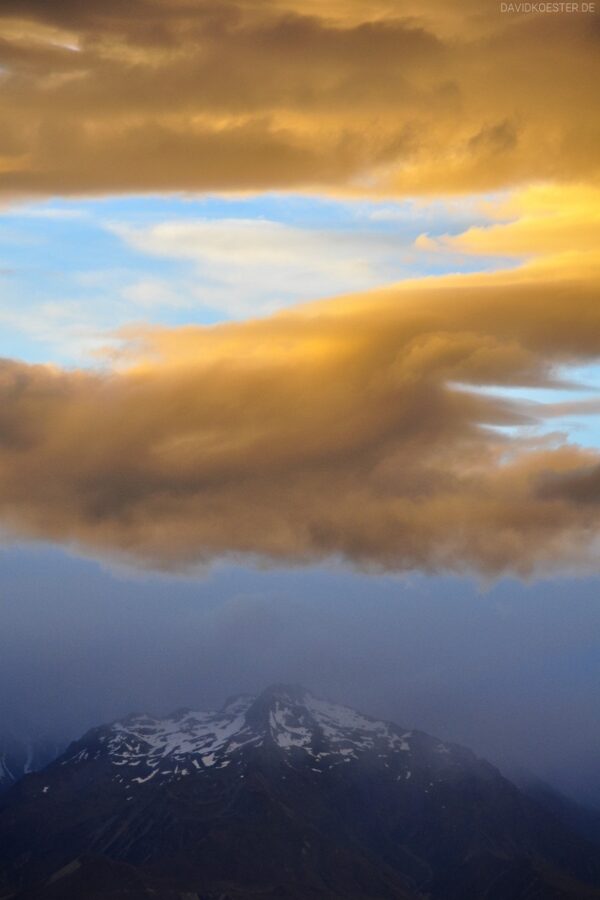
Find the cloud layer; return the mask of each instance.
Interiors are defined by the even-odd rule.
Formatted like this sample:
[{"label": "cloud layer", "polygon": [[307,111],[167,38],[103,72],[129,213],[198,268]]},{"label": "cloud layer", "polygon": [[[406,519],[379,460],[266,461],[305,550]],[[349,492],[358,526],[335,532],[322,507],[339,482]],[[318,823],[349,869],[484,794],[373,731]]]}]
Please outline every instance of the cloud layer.
[{"label": "cloud layer", "polygon": [[0,142],[0,187],[6,194],[302,188],[406,194],[485,190],[541,177],[559,180],[597,179],[599,133],[595,87],[598,81],[597,22],[593,15],[502,15],[497,2],[393,2],[297,3],[292,0],[234,0],[230,2],[162,0],[55,2],[4,0],[1,11],[0,72],[2,95]]},{"label": "cloud layer", "polygon": [[[449,254],[499,255],[527,262],[515,271],[408,281],[397,287],[310,304],[266,318],[214,326],[129,331],[130,351],[107,373],[58,369],[6,360],[0,365],[0,522],[8,531],[153,565],[183,567],[230,555],[299,563],[339,556],[363,567],[529,572],[541,567],[596,565],[599,454],[550,438],[525,439],[519,427],[557,416],[557,409],[503,399],[480,388],[551,386],[561,368],[596,360],[600,354],[598,207],[597,27],[593,15],[502,15],[496,2],[441,2],[339,2],[169,0],[5,1],[2,5],[0,183],[4,196],[103,192],[295,189],[394,195],[475,192],[545,179],[554,186],[531,186],[508,200],[495,225],[441,237],[422,236],[416,249]],[[164,222],[157,230],[128,231],[128,240],[147,250],[197,256],[217,268],[232,264],[222,233],[197,224],[193,236]],[[262,244],[281,259],[289,233],[238,222],[238,245],[255,266]],[[133,299],[152,305],[155,286],[144,281]]]},{"label": "cloud layer", "polygon": [[252,322],[130,333],[132,359],[106,375],[3,362],[0,371],[0,518],[16,534],[71,543],[95,553],[126,557],[151,565],[184,566],[230,555],[299,563],[339,556],[363,567],[527,572],[543,565],[593,565],[598,519],[598,454],[567,445],[530,445],[509,429],[544,416],[544,407],[510,402],[474,388],[490,385],[549,385],[558,367],[592,360],[600,356],[599,272],[590,262],[583,277],[548,263],[546,275],[538,263],[512,272],[427,279],[376,292],[315,303]]}]

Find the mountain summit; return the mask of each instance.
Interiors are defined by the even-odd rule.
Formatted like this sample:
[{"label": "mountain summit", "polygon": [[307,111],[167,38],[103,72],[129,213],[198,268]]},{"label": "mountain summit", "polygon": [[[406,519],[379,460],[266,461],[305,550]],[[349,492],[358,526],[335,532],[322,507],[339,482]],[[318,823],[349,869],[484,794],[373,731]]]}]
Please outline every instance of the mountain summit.
[{"label": "mountain summit", "polygon": [[273,685],[258,696],[235,696],[216,712],[182,710],[164,719],[140,714],[90,731],[43,771],[27,776],[3,798],[0,820],[0,897],[39,900],[118,897],[187,900],[286,898],[438,900],[600,897],[600,867],[596,848],[569,831],[487,763],[465,749],[313,696],[299,686]]},{"label": "mountain summit", "polygon": [[109,760],[114,768],[112,780],[133,790],[151,781],[162,784],[184,779],[196,772],[219,771],[231,766],[242,775],[258,749],[281,754],[281,762],[310,763],[313,771],[325,771],[364,757],[381,760],[383,766],[403,773],[406,778],[411,776],[412,745],[420,759],[428,758],[433,769],[448,768],[465,757],[465,751],[453,748],[423,734],[417,735],[386,722],[375,720],[346,707],[317,698],[298,686],[274,685],[256,697],[243,695],[232,698],[217,712],[181,711],[169,717],[160,719],[145,715],[132,717],[91,731],[80,741],[72,745],[61,761],[61,766],[80,766],[90,761]]}]

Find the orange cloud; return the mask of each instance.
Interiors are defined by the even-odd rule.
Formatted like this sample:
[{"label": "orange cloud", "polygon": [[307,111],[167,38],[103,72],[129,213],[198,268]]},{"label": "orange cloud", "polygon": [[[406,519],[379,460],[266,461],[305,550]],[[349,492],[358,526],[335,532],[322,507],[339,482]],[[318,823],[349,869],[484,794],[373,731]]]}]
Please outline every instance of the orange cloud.
[{"label": "orange cloud", "polygon": [[4,0],[1,11],[2,125],[0,132],[0,188],[7,194],[187,190],[258,190],[275,188],[406,194],[481,191],[535,179],[597,181],[599,132],[595,86],[598,80],[597,29],[594,15],[502,16],[496,0],[477,3],[452,0],[302,3],[286,0],[178,3],[167,0],[56,2]]},{"label": "orange cloud", "polygon": [[594,553],[600,510],[579,485],[597,481],[598,454],[571,446],[534,446],[493,428],[532,422],[545,411],[469,389],[486,385],[543,385],[552,383],[557,367],[596,359],[600,354],[599,277],[551,270],[547,278],[524,271],[426,280],[376,292],[303,306],[265,319],[210,327],[130,333],[130,355],[117,371],[101,374],[58,370],[6,361],[0,366],[0,521],[16,535],[65,542],[93,553],[125,558],[149,565],[185,566],[225,556],[304,564],[336,556],[365,567],[529,572],[543,566],[597,565]]},{"label": "orange cloud", "polygon": [[368,568],[531,572],[556,566],[597,566],[599,454],[572,446],[526,441],[510,428],[560,414],[558,408],[511,402],[473,388],[552,384],[560,368],[600,357],[598,234],[598,132],[594,19],[584,16],[501,16],[496,3],[398,2],[301,4],[286,0],[261,3],[162,0],[102,1],[5,0],[2,6],[3,126],[0,132],[0,188],[5,194],[294,188],[393,194],[471,192],[547,179],[502,201],[494,224],[453,237],[420,239],[422,249],[510,256],[528,261],[515,271],[412,281],[393,288],[315,303],[263,319],[203,328],[130,330],[127,351],[114,369],[103,374],[0,362],[0,523],[14,535],[68,543],[90,552],[152,565],[187,566],[225,556],[300,563],[338,557]]},{"label": "orange cloud", "polygon": [[445,237],[425,245],[429,248],[446,249],[456,252],[529,258],[542,257],[546,265],[549,257],[558,258],[562,265],[569,257],[582,262],[597,260],[600,246],[600,189],[591,185],[576,184],[572,185],[537,184],[515,193],[506,199],[484,205],[486,211],[500,221],[487,226],[473,227],[455,237]]}]

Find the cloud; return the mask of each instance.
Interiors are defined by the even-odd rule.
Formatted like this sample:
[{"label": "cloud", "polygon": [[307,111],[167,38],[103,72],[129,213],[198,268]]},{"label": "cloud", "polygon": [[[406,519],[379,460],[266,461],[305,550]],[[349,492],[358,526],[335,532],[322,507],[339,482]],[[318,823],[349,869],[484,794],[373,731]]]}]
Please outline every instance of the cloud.
[{"label": "cloud", "polygon": [[598,78],[597,32],[593,15],[501,16],[497,3],[425,2],[300,4],[291,0],[269,0],[260,4],[200,0],[192,4],[164,0],[123,2],[55,3],[9,1],[2,4],[3,39],[0,45],[3,97],[3,125],[0,138],[0,185],[5,195],[140,191],[304,189],[396,194],[471,192],[523,183],[531,178],[597,180],[598,121],[595,88]]},{"label": "cloud", "polygon": [[188,304],[221,310],[232,316],[264,314],[298,301],[371,287],[386,280],[393,281],[403,256],[407,257],[410,244],[397,236],[365,232],[345,233],[341,230],[304,229],[265,219],[189,219],[165,221],[149,226],[112,225],[111,230],[136,250],[155,256],[193,263],[194,276],[187,284]]},{"label": "cloud", "polygon": [[566,500],[572,503],[598,505],[600,501],[600,463],[591,457],[587,465],[583,464],[573,471],[559,472],[546,472],[540,477],[539,486],[539,493],[541,497]]},{"label": "cloud", "polygon": [[584,184],[563,185],[547,184],[536,184],[495,202],[485,204],[486,213],[499,221],[495,224],[470,228],[457,236],[444,236],[433,242],[426,236],[421,237],[421,246],[470,254],[528,258],[556,256],[563,257],[575,257],[580,263],[584,256],[595,258],[600,241],[600,189]]},{"label": "cloud", "polygon": [[548,490],[544,485],[577,481],[599,464],[597,453],[572,446],[533,445],[502,427],[535,424],[534,414],[543,419],[543,408],[469,389],[484,386],[554,385],[558,368],[595,359],[600,355],[599,273],[536,267],[506,272],[425,279],[382,290],[304,305],[263,319],[214,326],[130,331],[129,350],[116,369],[99,374],[3,361],[0,371],[0,520],[16,535],[67,543],[90,553],[137,561],[142,565],[184,567],[226,556],[298,564],[336,557],[367,568],[529,572],[541,567],[597,565],[598,506],[584,499],[577,490]]},{"label": "cloud", "polygon": [[363,201],[343,202],[294,195],[238,199],[208,198],[203,203],[185,198],[115,198],[78,203],[75,217],[53,204],[49,221],[47,204],[15,204],[7,209],[7,225],[2,236],[8,260],[16,264],[0,301],[0,317],[7,326],[0,334],[0,355],[24,357],[28,360],[81,365],[90,360],[90,353],[125,323],[149,319],[156,324],[173,325],[269,313],[297,302],[380,286],[403,276],[442,267],[449,254],[418,254],[411,245],[416,234],[435,223],[439,232],[461,228],[483,220],[454,203],[421,201],[397,203],[399,218],[389,223],[372,222],[371,213],[379,205]]}]

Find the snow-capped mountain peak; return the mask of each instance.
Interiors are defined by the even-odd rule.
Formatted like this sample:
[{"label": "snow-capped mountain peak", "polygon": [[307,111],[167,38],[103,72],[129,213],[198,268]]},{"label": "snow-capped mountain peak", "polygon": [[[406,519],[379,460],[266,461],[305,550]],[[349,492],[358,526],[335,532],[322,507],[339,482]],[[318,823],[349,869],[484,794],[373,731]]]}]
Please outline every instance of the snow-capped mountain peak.
[{"label": "snow-capped mountain peak", "polygon": [[[28,775],[6,794],[0,812],[0,893],[7,897],[90,898],[99,882],[109,884],[111,896],[224,897],[389,897],[407,900],[489,897],[508,898],[597,896],[600,882],[597,848],[578,838],[501,776],[495,768],[465,749],[366,715],[293,686],[275,685],[255,697],[243,695],[230,699],[218,712],[180,710],[164,718],[138,714],[91,731],[40,772]],[[557,874],[572,890],[556,892]],[[32,885],[42,886],[33,893],[20,890]]]},{"label": "snow-capped mountain peak", "polygon": [[368,754],[379,759],[393,760],[394,767],[403,772],[409,771],[414,741],[418,746],[420,756],[425,748],[440,760],[450,761],[455,750],[434,739],[364,715],[348,707],[318,698],[299,686],[274,685],[257,696],[242,695],[232,698],[218,711],[183,710],[165,718],[137,715],[91,731],[82,740],[71,746],[60,762],[64,766],[103,759],[112,765],[115,781],[133,786],[179,779],[208,770],[215,772],[233,765],[243,768],[246,754],[254,750],[269,750],[283,756],[288,761],[310,761],[315,771],[349,763]]}]

